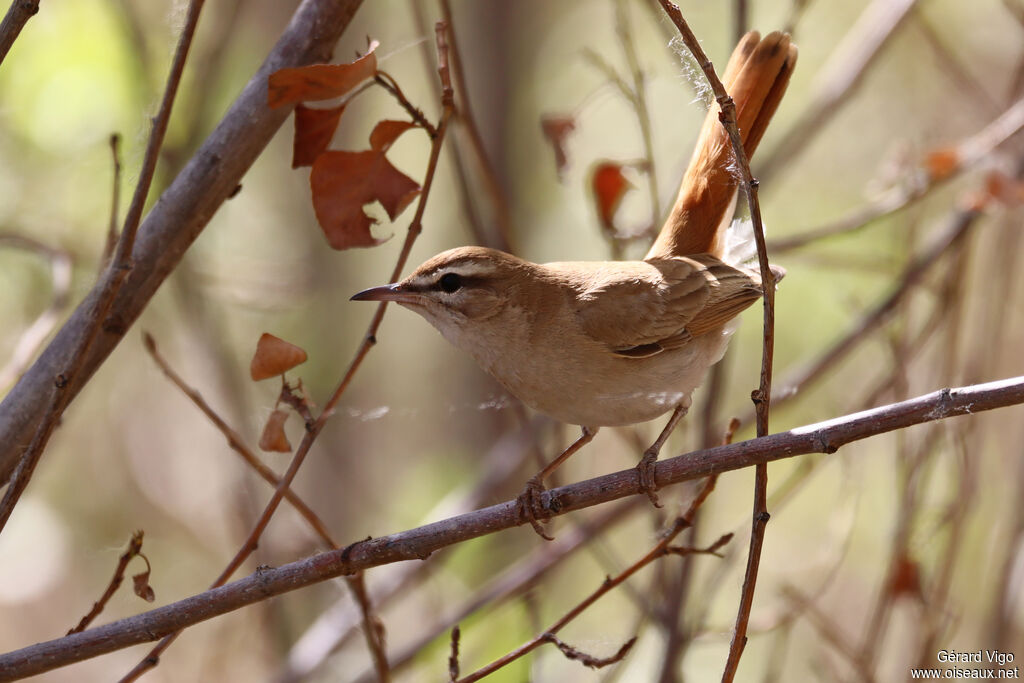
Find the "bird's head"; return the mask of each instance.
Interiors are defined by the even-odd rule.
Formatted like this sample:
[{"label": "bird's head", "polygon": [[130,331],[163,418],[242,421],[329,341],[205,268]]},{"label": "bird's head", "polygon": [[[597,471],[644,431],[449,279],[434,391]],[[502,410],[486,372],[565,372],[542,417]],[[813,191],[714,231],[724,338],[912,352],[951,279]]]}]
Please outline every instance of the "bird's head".
[{"label": "bird's head", "polygon": [[529,279],[529,270],[537,268],[533,264],[500,251],[479,247],[460,247],[439,254],[426,261],[400,282],[366,289],[350,297],[355,301],[391,301],[417,312],[459,347],[469,322],[473,328],[490,327],[483,322],[499,323],[503,313],[508,311],[508,303],[513,292]]}]

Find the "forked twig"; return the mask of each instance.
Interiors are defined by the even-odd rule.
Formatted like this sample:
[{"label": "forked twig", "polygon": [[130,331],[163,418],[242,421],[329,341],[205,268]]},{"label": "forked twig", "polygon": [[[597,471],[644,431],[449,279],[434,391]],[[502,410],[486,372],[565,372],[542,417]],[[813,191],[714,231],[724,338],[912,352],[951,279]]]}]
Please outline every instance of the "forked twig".
[{"label": "forked twig", "polygon": [[104,592],[94,604],[88,613],[81,619],[77,625],[68,631],[68,635],[84,631],[88,626],[102,611],[123,581],[125,571],[130,561],[137,556],[146,557],[141,554],[143,539],[143,533],[141,530],[134,533],[125,552],[121,554],[113,575]]},{"label": "forked twig", "polygon": [[[719,118],[729,136],[735,157],[743,179],[742,187],[749,207],[763,286],[763,333],[762,360],[759,387],[752,395],[757,416],[757,436],[768,435],[774,348],[774,310],[775,280],[769,265],[757,192],[758,184],[751,174],[749,163],[736,122],[736,107],[717,75],[712,64],[684,19],[678,7],[668,0],[659,0],[666,13],[676,26],[684,42],[707,77],[721,111]],[[751,537],[747,564],[733,636],[723,677],[723,683],[730,683],[734,678],[746,641],[746,632],[752,606],[765,530],[769,517],[767,510],[767,464],[756,465]]]},{"label": "forked twig", "polygon": [[[0,681],[33,675],[144,642],[265,599],[343,575],[393,562],[424,558],[439,549],[522,524],[512,500],[396,534],[360,541],[350,546],[274,568],[268,568],[219,588],[116,622],[0,655]],[[844,445],[860,439],[958,415],[974,415],[989,410],[1024,403],[1024,376],[990,383],[937,391],[909,400],[756,439],[699,451],[656,462],[656,477],[662,486],[808,453],[834,453]],[[545,492],[541,499],[555,495],[562,504],[555,516],[642,492],[632,468]]]},{"label": "forked twig", "polygon": [[[385,301],[378,308],[361,343],[347,369],[319,416],[307,430],[286,471],[247,538],[231,561],[213,583],[211,589],[222,586],[256,549],[259,540],[284,497],[284,492],[289,488],[313,445],[369,351],[374,345],[376,332],[382,321],[387,305]],[[436,27],[439,73],[442,83],[442,115],[432,142],[430,156],[415,214],[408,229],[406,238],[390,280],[396,280],[404,268],[413,244],[422,230],[422,218],[434,179],[438,160],[453,107],[451,82],[449,72],[447,54],[446,26],[441,22]],[[134,680],[154,666],[160,655],[181,634],[179,629],[163,637],[159,644],[122,679],[122,683]]]},{"label": "forked twig", "polygon": [[107,273],[102,291],[90,313],[90,318],[84,335],[77,344],[69,361],[55,378],[50,400],[43,418],[36,427],[34,436],[15,469],[0,505],[0,530],[2,530],[26,487],[64,410],[70,401],[72,394],[68,389],[82,369],[90,348],[102,329],[108,326],[117,326],[119,322],[106,320],[113,301],[132,268],[132,252],[144,205],[151,185],[159,154],[169,121],[172,107],[204,0],[191,0],[186,21],[176,49],[158,114],[153,120],[153,128],[148,141],[138,181],[112,263]]},{"label": "forked twig", "polygon": [[[230,448],[235,452],[265,481],[275,488],[280,485],[280,478],[248,448],[240,434],[230,427],[206,401],[198,391],[190,386],[177,374],[158,350],[154,339],[148,332],[144,332],[143,339],[145,348],[167,378],[185,394],[202,413],[206,415],[227,441]],[[319,517],[291,488],[287,488],[283,496],[309,524],[328,549],[340,547],[332,538],[324,523]]]}]

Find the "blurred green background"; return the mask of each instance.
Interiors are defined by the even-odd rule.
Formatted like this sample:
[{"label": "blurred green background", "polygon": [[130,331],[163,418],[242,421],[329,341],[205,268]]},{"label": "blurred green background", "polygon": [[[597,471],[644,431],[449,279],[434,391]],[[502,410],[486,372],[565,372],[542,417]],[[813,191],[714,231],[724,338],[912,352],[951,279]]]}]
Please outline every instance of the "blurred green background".
[{"label": "blurred green background", "polygon": [[[361,340],[374,309],[347,299],[355,291],[387,281],[413,210],[390,225],[379,206],[377,234],[394,238],[375,249],[331,252],[312,215],[307,170],[290,170],[290,122],[277,135],[124,340],[71,407],[0,542],[0,648],[10,650],[64,634],[100,595],[132,530],[143,529],[158,605],[204,590],[232,556],[271,493],[226,446],[223,436],[161,374],[141,345],[141,330],[152,332],[164,356],[253,446],[278,394],[275,380],[252,384],[247,367],[258,336],[265,330],[306,348],[310,360],[294,372],[315,402],[325,402]],[[848,680],[857,669],[816,620],[821,614],[879,681],[902,680],[922,649],[1008,648],[1023,659],[1021,410],[1014,408],[854,443],[834,455],[799,458],[770,466],[772,490],[793,481],[774,501],[741,680]],[[0,68],[0,229],[63,250],[74,260],[70,299],[75,305],[95,282],[109,220],[112,170],[108,136],[121,133],[125,168],[121,213],[127,205],[187,3],[45,0]],[[476,504],[509,500],[538,466],[524,428],[550,458],[576,434],[532,417],[418,316],[392,306],[370,354],[296,480],[296,489],[343,543],[409,528],[451,514],[435,506],[473,488],[500,462],[512,470]],[[644,154],[636,112],[583,53],[592,49],[620,73],[628,74],[613,1],[453,1],[452,10],[475,116],[510,209],[511,240],[520,256],[537,261],[608,258],[587,183],[592,165],[600,159],[635,160]],[[921,180],[920,160],[981,130],[1017,99],[1024,30],[1018,0],[919,1],[850,95],[802,150],[761,175],[761,204],[770,239],[800,234],[877,200],[882,192]],[[949,386],[1021,374],[1022,285],[1017,273],[1021,207],[993,204],[972,230],[968,243],[903,301],[893,321],[771,417],[774,432]],[[776,376],[780,392],[792,371],[819,355],[889,291],[908,260],[992,169],[1012,169],[1018,139],[912,205],[853,233],[772,257],[789,271],[777,295]],[[616,672],[622,681],[658,680],[667,641],[665,621],[643,616],[641,606],[676,605],[692,639],[679,658],[678,681],[719,678],[738,598],[751,504],[752,470],[724,475],[703,510],[697,546],[735,530],[730,559],[694,558],[687,601],[672,597],[683,560],[668,558],[592,608],[560,635],[586,652],[607,656],[639,628],[640,641]],[[297,3],[268,0],[208,2],[174,113],[155,189],[164,187],[222,115],[278,37]],[[518,597],[463,621],[463,667],[466,672],[518,645],[655,544],[662,520],[687,506],[694,488],[680,485],[662,492],[663,512],[641,506]],[[341,583],[327,583],[190,628],[146,680],[278,680],[295,643],[323,612],[351,600]],[[638,0],[623,3],[647,85],[660,203],[670,205],[705,112],[701,82],[660,11]],[[391,654],[430,630],[434,621],[543,543],[527,526],[480,539],[433,559],[425,577],[382,612]],[[868,6],[868,2],[750,2],[750,27],[766,31],[793,24],[800,55],[791,87],[757,155],[766,159],[824,86],[822,68]],[[439,114],[432,57],[436,3],[380,0],[362,6],[334,53],[343,62],[377,38],[380,64],[432,120]],[[0,242],[0,365],[13,356],[24,331],[53,298],[47,260]],[[444,155],[409,268],[441,250],[475,241],[450,153]],[[726,359],[715,425],[747,413],[760,362],[760,307],[751,307]],[[619,432],[608,430],[558,472],[563,484],[632,466],[661,421]],[[250,566],[283,564],[318,551],[317,540],[291,508],[282,505]],[[683,2],[680,7],[716,65],[723,65],[735,41],[733,3]],[[406,116],[382,90],[372,89],[348,106],[332,147],[363,150],[375,121]],[[493,681],[592,681],[608,676],[568,661],[552,649],[494,675]],[[139,646],[46,675],[46,681],[109,680],[125,673],[147,651]],[[355,680],[370,664],[359,636],[310,675],[309,680]],[[577,117],[561,182],[540,126],[541,115],[569,112]],[[467,162],[470,203],[489,232],[496,216],[462,129],[451,139]],[[388,155],[400,170],[421,181],[429,150],[428,136],[412,131]],[[448,639],[443,635],[396,678],[440,681],[445,671]],[[662,457],[698,447],[705,389],[697,389],[694,407]],[[617,214],[624,230],[651,221],[644,175]],[[903,553],[920,574],[921,594],[886,590],[887,573]],[[122,589],[99,621],[135,614],[148,606]],[[602,512],[595,508],[553,522],[556,537]],[[925,344],[909,344],[931,315],[946,308]],[[368,573],[370,590],[382,588],[395,567]],[[294,415],[286,427],[295,445],[304,431]],[[288,455],[266,454],[265,462],[283,472]],[[793,586],[815,604],[795,609]],[[871,625],[880,626],[879,643],[869,648]]]}]

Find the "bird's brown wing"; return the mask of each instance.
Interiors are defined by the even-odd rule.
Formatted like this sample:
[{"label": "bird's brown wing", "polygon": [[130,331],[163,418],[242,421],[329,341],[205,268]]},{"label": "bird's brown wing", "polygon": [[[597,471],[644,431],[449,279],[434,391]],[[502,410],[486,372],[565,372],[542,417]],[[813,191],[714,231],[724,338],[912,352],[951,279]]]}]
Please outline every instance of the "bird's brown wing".
[{"label": "bird's brown wing", "polygon": [[644,357],[684,345],[693,338],[719,328],[761,296],[760,279],[753,273],[732,267],[709,255],[698,255],[693,257],[676,257],[629,264],[620,262],[612,268],[592,273],[588,287],[578,298],[577,316],[585,333],[617,354],[628,357]]}]

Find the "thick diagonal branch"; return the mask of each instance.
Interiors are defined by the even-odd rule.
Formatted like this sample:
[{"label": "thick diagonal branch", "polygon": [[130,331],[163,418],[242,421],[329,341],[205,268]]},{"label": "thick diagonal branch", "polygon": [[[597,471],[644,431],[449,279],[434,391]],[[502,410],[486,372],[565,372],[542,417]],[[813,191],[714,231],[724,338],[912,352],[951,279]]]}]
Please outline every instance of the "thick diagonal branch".
[{"label": "thick diagonal branch", "polygon": [[[110,309],[110,314],[68,391],[74,396],[106,359],[195,240],[225,200],[234,193],[242,177],[290,113],[289,107],[269,109],[266,104],[267,76],[277,69],[330,60],[334,45],[361,4],[361,0],[303,0],[280,39],[219,124],[148,214],[139,230],[133,256],[133,268]],[[101,289],[99,285],[89,293],[42,354],[0,404],[0,483],[6,482],[46,408],[55,375],[63,369],[85,329]]]}]

